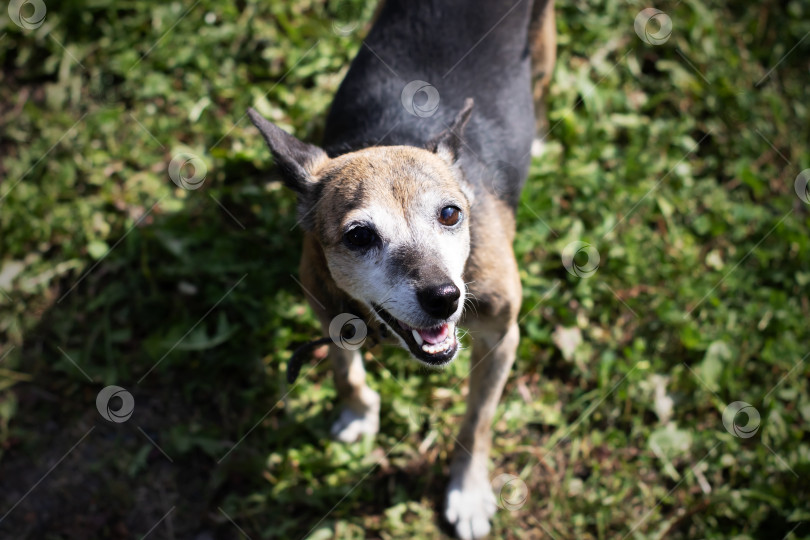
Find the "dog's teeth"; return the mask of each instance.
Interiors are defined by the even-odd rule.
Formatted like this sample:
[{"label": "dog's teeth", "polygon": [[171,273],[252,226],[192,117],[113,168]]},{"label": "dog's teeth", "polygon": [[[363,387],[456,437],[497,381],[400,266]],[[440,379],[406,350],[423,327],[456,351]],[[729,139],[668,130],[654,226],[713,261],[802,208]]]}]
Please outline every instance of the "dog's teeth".
[{"label": "dog's teeth", "polygon": [[423,340],[421,336],[417,330],[412,330],[412,334],[418,346],[422,346],[423,344]]},{"label": "dog's teeth", "polygon": [[438,344],[434,344],[432,345],[427,343],[423,344],[421,348],[425,352],[429,354],[435,354],[443,352],[449,349],[453,342],[452,336],[448,336],[444,341]]}]

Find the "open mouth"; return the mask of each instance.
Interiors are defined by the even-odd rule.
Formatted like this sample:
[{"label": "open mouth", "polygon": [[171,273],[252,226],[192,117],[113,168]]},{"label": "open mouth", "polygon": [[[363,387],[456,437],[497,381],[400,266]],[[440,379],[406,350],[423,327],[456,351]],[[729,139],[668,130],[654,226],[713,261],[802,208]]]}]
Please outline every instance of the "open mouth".
[{"label": "open mouth", "polygon": [[422,362],[435,366],[442,366],[452,361],[456,354],[459,346],[456,334],[456,325],[452,322],[445,322],[429,328],[419,328],[413,327],[394,317],[389,313],[378,306],[374,306],[375,310],[389,327],[399,335],[406,343],[411,354]]}]

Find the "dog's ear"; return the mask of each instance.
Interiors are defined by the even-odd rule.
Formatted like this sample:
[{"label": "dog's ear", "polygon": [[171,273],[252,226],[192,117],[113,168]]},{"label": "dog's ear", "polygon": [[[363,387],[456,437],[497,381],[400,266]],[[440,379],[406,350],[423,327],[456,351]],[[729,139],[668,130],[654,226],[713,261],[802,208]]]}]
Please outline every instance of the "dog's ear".
[{"label": "dog's ear", "polygon": [[456,116],[451,126],[429,141],[426,146],[427,149],[437,154],[449,164],[452,165],[458,160],[461,152],[463,131],[469,121],[474,103],[473,98],[467,98],[462,108]]},{"label": "dog's ear", "polygon": [[281,172],[285,185],[300,195],[307,195],[316,182],[313,173],[322,164],[329,159],[327,155],[321,148],[301,141],[267,120],[251,107],[247,113],[253,123],[259,130],[268,145]]}]

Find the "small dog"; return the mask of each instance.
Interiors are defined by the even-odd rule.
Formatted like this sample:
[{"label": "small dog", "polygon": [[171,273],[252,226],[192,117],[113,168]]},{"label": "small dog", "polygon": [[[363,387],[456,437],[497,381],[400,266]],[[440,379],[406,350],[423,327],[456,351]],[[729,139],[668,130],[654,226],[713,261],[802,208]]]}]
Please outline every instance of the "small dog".
[{"label": "small dog", "polygon": [[[536,127],[534,102],[543,99],[557,54],[553,0],[387,0],[333,100],[322,148],[302,142],[250,110],[249,115],[268,143],[285,184],[297,194],[300,222],[305,232],[300,276],[325,332],[336,315],[349,312],[367,321],[367,335],[379,342],[397,342],[419,362],[435,367],[449,364],[459,352],[458,325],[469,328],[473,339],[468,405],[452,461],[445,516],[462,539],[486,536],[496,507],[488,472],[492,420],[520,340],[517,319],[521,301],[521,286],[512,246],[515,230],[515,210],[528,172]],[[380,395],[367,386],[360,352],[333,344],[329,347],[336,385],[344,407],[332,430],[334,437],[347,442],[378,431]]]}]

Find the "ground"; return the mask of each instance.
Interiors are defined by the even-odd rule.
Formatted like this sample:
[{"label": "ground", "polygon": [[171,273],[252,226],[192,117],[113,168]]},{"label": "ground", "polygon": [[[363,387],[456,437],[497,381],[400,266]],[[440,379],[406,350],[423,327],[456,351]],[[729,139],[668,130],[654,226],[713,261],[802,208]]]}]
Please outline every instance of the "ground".
[{"label": "ground", "polygon": [[[318,141],[330,101],[373,16],[374,5],[315,1],[168,2],[84,0],[25,4],[0,14],[0,425],[0,534],[16,538],[434,538],[448,533],[440,518],[455,430],[463,413],[468,352],[445,371],[426,371],[397,349],[376,350],[367,355],[370,385],[382,395],[381,433],[349,446],[329,440],[337,410],[329,365],[318,356],[305,366],[295,386],[284,382],[290,350],[320,334],[296,277],[301,238],[293,198],[270,173],[272,158],[244,114],[249,105],[306,140]],[[495,420],[492,478],[501,498],[492,529],[494,538],[810,538],[810,356],[810,195],[810,113],[807,101],[810,63],[810,5],[797,0],[751,6],[685,0],[656,5],[587,1],[558,4],[559,58],[549,97],[545,153],[535,159],[519,208],[516,247],[524,290],[519,353]],[[108,385],[117,385],[135,399],[131,418],[106,421],[95,399]],[[170,167],[191,159],[199,174],[184,184],[170,179]]]}]

